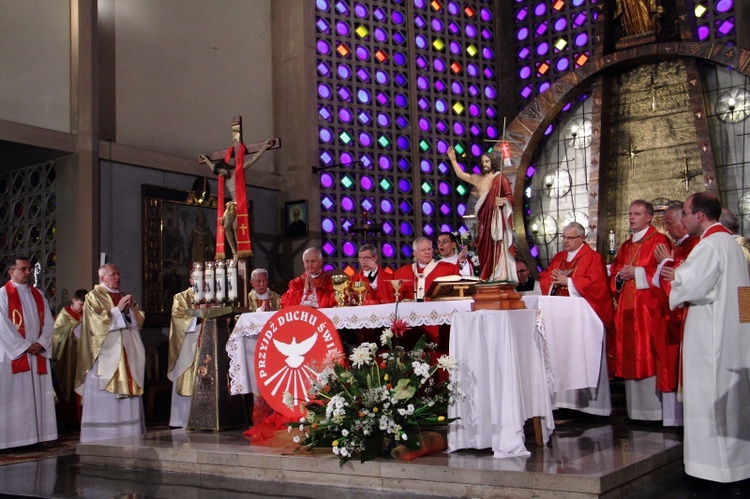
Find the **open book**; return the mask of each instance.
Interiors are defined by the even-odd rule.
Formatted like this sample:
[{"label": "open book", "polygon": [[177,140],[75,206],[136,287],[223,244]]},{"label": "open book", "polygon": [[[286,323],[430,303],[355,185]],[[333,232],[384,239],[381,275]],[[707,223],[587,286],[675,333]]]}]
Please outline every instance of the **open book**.
[{"label": "open book", "polygon": [[433,301],[442,301],[471,299],[472,297],[475,285],[480,282],[480,277],[469,276],[453,275],[451,276],[444,276],[435,278],[425,296],[430,298]]}]

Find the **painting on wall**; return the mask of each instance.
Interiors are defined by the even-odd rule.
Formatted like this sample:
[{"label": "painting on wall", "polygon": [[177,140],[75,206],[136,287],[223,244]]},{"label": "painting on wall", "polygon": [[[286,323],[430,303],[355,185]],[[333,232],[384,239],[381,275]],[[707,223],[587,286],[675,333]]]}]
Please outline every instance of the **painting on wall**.
[{"label": "painting on wall", "polygon": [[308,216],[307,201],[305,200],[286,202],[284,210],[284,218],[285,236],[290,238],[303,237],[308,236]]},{"label": "painting on wall", "polygon": [[193,263],[214,260],[215,255],[217,215],[217,197],[204,191],[186,191],[156,186],[142,185],[143,211],[143,302],[140,307],[146,313],[147,325],[155,327],[168,327],[173,298],[175,294],[188,288],[190,271]]}]

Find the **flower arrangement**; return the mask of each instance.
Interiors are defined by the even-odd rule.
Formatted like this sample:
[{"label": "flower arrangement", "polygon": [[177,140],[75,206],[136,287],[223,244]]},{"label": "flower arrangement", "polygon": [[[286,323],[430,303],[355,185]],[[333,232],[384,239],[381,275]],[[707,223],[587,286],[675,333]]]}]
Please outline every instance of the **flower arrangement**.
[{"label": "flower arrangement", "polygon": [[[300,406],[306,412],[299,423],[290,423],[290,432],[294,427],[302,433],[294,438],[304,446],[330,447],[342,465],[355,455],[363,462],[380,456],[382,452],[401,444],[410,449],[421,449],[422,432],[446,426],[456,418],[447,418],[447,408],[453,401],[463,396],[455,382],[436,376],[438,370],[449,372],[456,368],[456,361],[448,355],[442,355],[433,366],[430,362],[435,346],[423,336],[410,352],[397,344],[398,338],[405,330],[405,323],[397,319],[391,327],[384,330],[379,340],[384,352],[378,354],[378,345],[374,343],[363,343],[354,349],[349,358],[352,367],[347,367],[342,354],[328,356],[309,390],[310,400]],[[285,393],[285,403],[291,407],[294,401],[290,394]]]}]

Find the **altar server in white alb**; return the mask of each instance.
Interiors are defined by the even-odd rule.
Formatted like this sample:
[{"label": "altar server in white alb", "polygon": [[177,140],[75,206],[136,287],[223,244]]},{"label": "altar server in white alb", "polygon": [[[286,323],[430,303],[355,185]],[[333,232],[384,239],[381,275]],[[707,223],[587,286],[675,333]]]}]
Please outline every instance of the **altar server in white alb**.
[{"label": "altar server in white alb", "polygon": [[194,297],[193,279],[190,279],[191,288],[174,295],[171,316],[169,339],[169,351],[167,376],[173,383],[169,426],[182,428],[187,426],[197,370],[196,353],[202,327],[198,322],[198,318],[189,315],[188,310],[192,309]]},{"label": "altar server in white alb", "polygon": [[99,268],[98,274],[100,281],[86,296],[80,342],[76,381],[76,392],[83,396],[83,408],[80,437],[82,443],[103,439],[141,435],[145,430],[142,402],[145,368],[145,350],[139,333],[145,319],[132,296],[121,291],[120,286],[121,273],[115,264],[106,264]]},{"label": "altar server in white alb", "polygon": [[0,290],[0,449],[29,445],[57,439],[57,431],[51,370],[49,358],[52,354],[52,339],[54,328],[54,321],[47,302],[40,291],[29,284],[31,275],[31,263],[26,257],[17,257],[10,263],[8,272],[10,279]]},{"label": "altar server in white alb", "polygon": [[720,201],[708,193],[698,193],[688,198],[684,205],[682,221],[690,234],[702,237],[684,263],[676,268],[663,268],[662,277],[672,281],[669,299],[670,308],[688,306],[684,329],[683,349],[684,457],[685,472],[693,477],[724,483],[750,478],[750,406],[747,399],[750,392],[750,324],[739,323],[738,287],[750,285],[746,260],[740,247],[727,229],[718,223],[721,212]]}]

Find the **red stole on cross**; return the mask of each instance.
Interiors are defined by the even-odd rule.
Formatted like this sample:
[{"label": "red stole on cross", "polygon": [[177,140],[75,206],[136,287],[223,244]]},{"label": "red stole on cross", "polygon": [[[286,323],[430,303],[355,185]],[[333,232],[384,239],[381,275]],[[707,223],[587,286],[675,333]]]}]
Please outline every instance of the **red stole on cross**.
[{"label": "red stole on cross", "polygon": [[[23,318],[23,311],[19,293],[10,280],[5,284],[5,288],[8,298],[8,311],[9,317],[15,326],[21,337],[26,338],[25,326]],[[28,286],[35,301],[39,318],[40,330],[44,325],[44,306],[42,294],[32,286]],[[25,354],[20,357],[12,361],[12,373],[30,372],[29,354]],[[41,362],[37,358],[37,373],[41,375],[47,374],[46,358]]]},{"label": "red stole on cross", "polygon": [[[248,217],[246,187],[244,175],[244,156],[247,151],[245,144],[241,140],[237,140],[230,146],[225,155],[224,160],[226,164],[235,156],[234,169],[235,191],[237,199],[233,200],[236,204],[237,228],[236,234],[237,246],[237,257],[247,257],[252,256],[252,252],[250,236],[250,223]],[[224,211],[224,177],[219,174],[219,189],[217,213],[217,233],[216,258],[225,258],[224,239],[224,230],[222,222]]]}]

